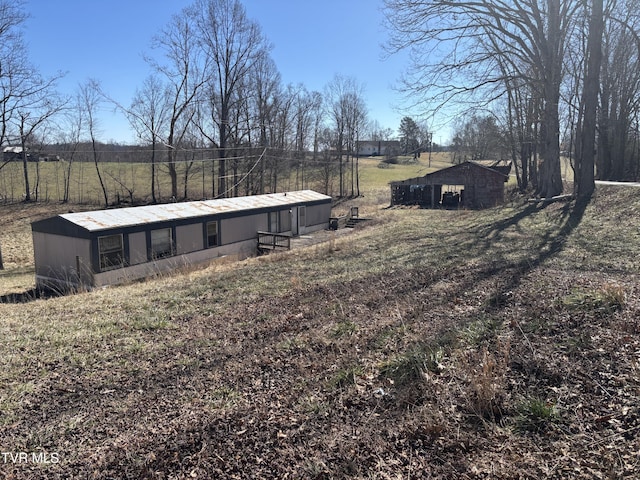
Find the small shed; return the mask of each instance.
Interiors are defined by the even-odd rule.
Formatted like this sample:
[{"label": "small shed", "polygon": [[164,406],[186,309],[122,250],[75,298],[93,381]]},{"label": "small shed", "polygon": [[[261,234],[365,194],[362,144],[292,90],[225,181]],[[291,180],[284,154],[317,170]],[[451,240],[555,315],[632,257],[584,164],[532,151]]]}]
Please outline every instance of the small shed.
[{"label": "small shed", "polygon": [[180,267],[206,262],[225,256],[240,259],[257,254],[258,231],[278,233],[294,236],[328,228],[331,211],[331,197],[309,190],[192,202],[165,204],[63,214],[32,223],[36,284],[38,288],[64,290],[111,285],[142,278]]},{"label": "small shed", "polygon": [[504,185],[508,180],[511,165],[490,167],[471,162],[464,162],[423,176],[400,181],[391,182],[391,205],[420,205],[426,207],[464,207],[473,209],[490,207],[500,204],[504,201]]}]

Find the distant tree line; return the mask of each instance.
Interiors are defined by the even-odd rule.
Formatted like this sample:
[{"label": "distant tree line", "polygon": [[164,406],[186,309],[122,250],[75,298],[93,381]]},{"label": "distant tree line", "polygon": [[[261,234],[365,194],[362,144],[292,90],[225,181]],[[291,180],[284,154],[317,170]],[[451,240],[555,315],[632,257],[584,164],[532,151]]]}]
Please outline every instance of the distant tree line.
[{"label": "distant tree line", "polygon": [[[55,93],[60,74],[44,78],[29,63],[23,35],[27,17],[24,1],[0,1],[0,147],[22,145],[24,200],[37,198],[38,171],[27,167],[27,153],[54,152],[64,160],[66,193],[77,162],[92,162],[105,206],[116,201],[108,187],[111,183],[105,163],[132,158],[148,164],[150,202],[186,198],[188,180],[200,174],[210,182],[203,194],[212,198],[274,191],[292,175],[300,186],[312,177],[324,191],[341,196],[359,195],[357,144],[361,139],[390,135],[375,122],[368,121],[363,87],[353,78],[336,75],[322,91],[310,91],[303,85],[284,84],[270,53],[271,46],[258,24],[249,18],[240,0],[197,0],[171,17],[164,28],[153,38],[145,59],[150,72],[128,104],[119,103],[103,90],[98,79],[87,79],[72,96]],[[115,106],[125,113],[139,140],[140,151],[119,152],[107,145],[100,127],[99,112],[107,105]],[[157,193],[159,182],[166,176],[170,183],[169,195]],[[0,162],[0,174],[8,162]]]},{"label": "distant tree line", "polygon": [[532,189],[542,196],[552,196],[563,192],[559,156],[569,156],[575,171],[575,194],[582,198],[589,198],[594,188],[594,178],[618,180],[638,180],[640,176],[640,13],[634,0],[589,0],[451,1],[414,2],[407,0],[385,0],[386,17],[392,34],[388,47],[391,52],[410,49],[414,62],[404,81],[404,87],[414,103],[423,103],[425,111],[445,113],[456,106],[466,109],[465,120],[456,126],[452,148],[471,158],[498,155],[512,160],[521,190]]}]

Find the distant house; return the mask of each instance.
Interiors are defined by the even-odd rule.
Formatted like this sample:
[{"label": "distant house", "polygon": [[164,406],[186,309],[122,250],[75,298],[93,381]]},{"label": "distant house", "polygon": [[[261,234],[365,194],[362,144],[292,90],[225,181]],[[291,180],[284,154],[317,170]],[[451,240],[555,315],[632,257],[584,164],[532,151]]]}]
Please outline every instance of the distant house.
[{"label": "distant house", "polygon": [[508,180],[511,164],[490,167],[471,162],[466,162],[422,176],[391,183],[391,205],[419,205],[427,207],[435,207],[439,206],[448,207],[485,208],[501,204],[504,200],[504,185]]},{"label": "distant house", "polygon": [[[3,149],[3,161],[7,162],[12,161],[23,161],[23,148],[20,146],[8,146]],[[27,153],[27,160],[32,162],[32,155],[29,153]]]},{"label": "distant house", "polygon": [[396,140],[390,141],[358,141],[358,156],[372,156],[395,155],[399,154],[401,150],[401,146],[400,142]]},{"label": "distant house", "polygon": [[259,231],[297,235],[328,228],[331,211],[331,197],[309,190],[194,202],[177,203],[63,214],[32,223],[36,284],[38,288],[68,290],[80,287],[90,288],[121,283],[145,277],[179,267],[210,261],[224,256],[241,259],[256,254]]}]

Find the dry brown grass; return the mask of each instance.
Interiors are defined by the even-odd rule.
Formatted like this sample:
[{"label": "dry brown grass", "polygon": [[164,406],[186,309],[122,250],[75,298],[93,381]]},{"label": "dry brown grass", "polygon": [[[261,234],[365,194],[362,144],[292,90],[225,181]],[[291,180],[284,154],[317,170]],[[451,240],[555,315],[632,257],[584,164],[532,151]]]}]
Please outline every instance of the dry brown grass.
[{"label": "dry brown grass", "polygon": [[595,478],[633,478],[640,464],[640,414],[637,403],[640,386],[639,294],[638,223],[626,214],[640,209],[634,192],[601,188],[593,202],[584,210],[567,203],[539,207],[517,202],[482,212],[388,208],[382,191],[352,201],[372,222],[330,242],[279,254],[66,297],[34,300],[25,304],[0,304],[0,443],[4,452],[56,452],[58,463],[0,463],[6,478]]}]

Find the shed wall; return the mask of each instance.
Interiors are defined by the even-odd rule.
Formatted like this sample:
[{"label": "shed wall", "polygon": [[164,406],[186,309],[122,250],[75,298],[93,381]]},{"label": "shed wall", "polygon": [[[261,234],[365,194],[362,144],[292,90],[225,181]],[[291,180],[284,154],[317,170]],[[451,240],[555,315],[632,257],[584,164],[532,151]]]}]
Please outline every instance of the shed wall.
[{"label": "shed wall", "polygon": [[434,206],[440,204],[441,194],[440,188],[445,185],[464,185],[464,194],[460,205],[469,208],[481,208],[492,207],[504,202],[504,185],[506,178],[503,173],[473,164],[466,163],[451,167],[420,177],[405,180],[401,182],[396,182],[391,185],[391,205],[418,203],[424,205],[430,204],[428,198],[429,188],[433,187]]}]

